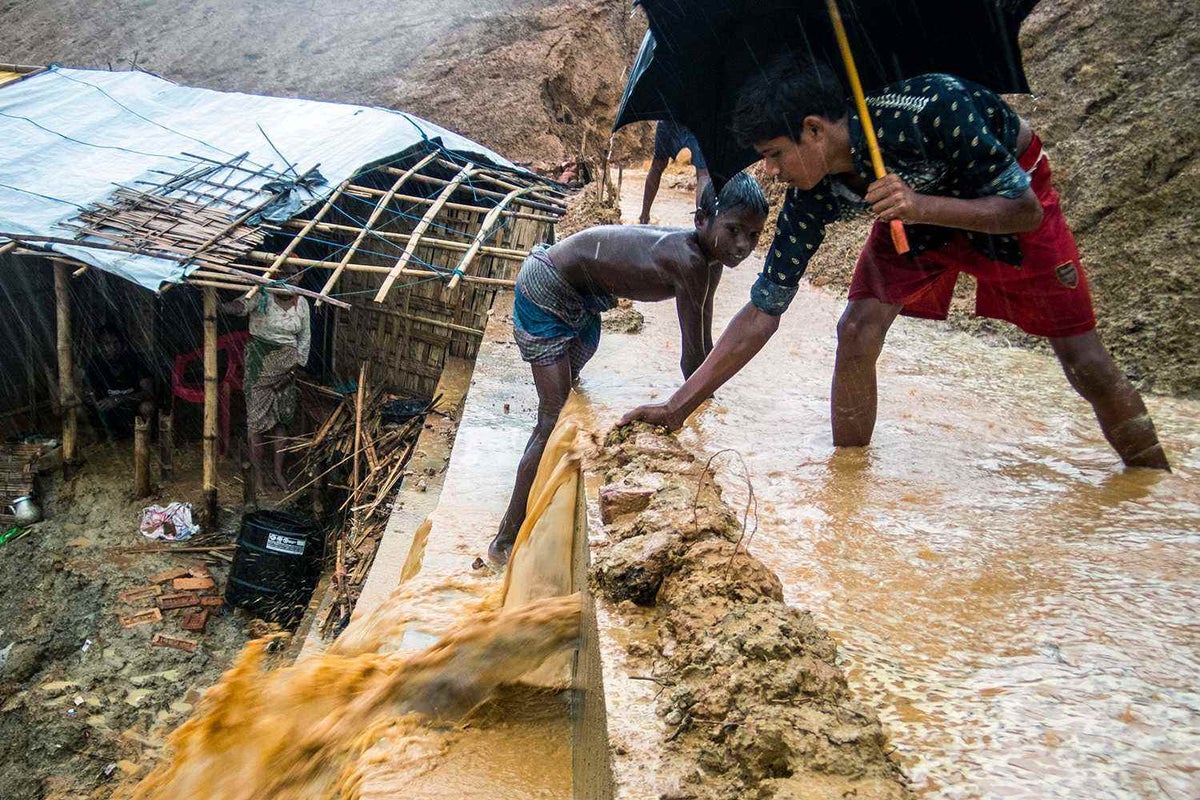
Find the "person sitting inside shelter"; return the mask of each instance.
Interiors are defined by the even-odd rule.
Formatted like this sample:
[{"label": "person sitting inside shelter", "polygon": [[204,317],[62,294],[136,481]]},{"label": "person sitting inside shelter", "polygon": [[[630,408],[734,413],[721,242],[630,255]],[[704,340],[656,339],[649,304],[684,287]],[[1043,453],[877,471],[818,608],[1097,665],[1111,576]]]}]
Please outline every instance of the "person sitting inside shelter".
[{"label": "person sitting inside shelter", "polygon": [[687,149],[696,172],[696,201],[699,206],[706,186],[711,182],[706,163],[696,138],[687,128],[673,121],[661,121],[656,124],[653,158],[645,180],[642,209],[638,219],[641,224],[649,224],[651,208],[660,186],[662,176],[670,161],[676,158],[682,150]]},{"label": "person sitting inside shelter", "polygon": [[[246,345],[244,386],[250,455],[255,472],[256,487],[259,492],[265,491],[265,438],[269,434],[274,437],[272,477],[279,489],[287,491],[288,486],[284,472],[284,456],[282,438],[294,420],[298,404],[298,391],[295,381],[297,371],[307,363],[311,344],[311,327],[309,305],[306,299],[292,293],[259,291],[251,299],[241,298],[222,304],[220,308],[223,313],[248,316],[250,337]],[[284,282],[293,282],[298,274],[294,267],[283,264],[276,276]]]},{"label": "person sitting inside shelter", "polygon": [[129,438],[133,433],[135,416],[140,416],[151,422],[156,410],[153,378],[143,359],[130,347],[128,342],[114,326],[103,326],[96,336],[97,349],[83,371],[86,384],[85,397],[106,437],[113,440]]},{"label": "person sitting inside shelter", "polygon": [[725,267],[736,267],[754,250],[770,207],[758,183],[750,176],[740,172],[717,194],[709,183],[696,211],[693,229],[610,225],[585,229],[550,247],[538,244],[524,261],[516,279],[513,316],[514,336],[523,359],[531,365],[539,402],[537,422],[520,461],[512,496],[499,530],[488,549],[488,561],[497,568],[506,562],[525,516],[529,492],[544,449],[575,380],[598,347],[601,329],[600,313],[615,307],[618,297],[644,301],[675,300],[682,337],[681,369],[685,378],[691,375],[712,349],[713,299]]}]

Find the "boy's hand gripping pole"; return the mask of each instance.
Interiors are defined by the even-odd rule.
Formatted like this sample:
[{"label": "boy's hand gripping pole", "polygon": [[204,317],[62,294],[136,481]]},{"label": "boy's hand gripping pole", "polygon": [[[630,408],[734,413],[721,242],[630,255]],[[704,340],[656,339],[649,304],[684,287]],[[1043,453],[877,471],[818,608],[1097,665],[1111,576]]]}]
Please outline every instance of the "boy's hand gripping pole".
[{"label": "boy's hand gripping pole", "polygon": [[[850,85],[851,90],[860,119],[876,180],[887,175],[870,115],[867,107],[863,90],[836,0],[826,0],[829,14]],[[910,250],[902,220],[890,220],[890,230],[894,246],[897,252],[903,254]]]}]

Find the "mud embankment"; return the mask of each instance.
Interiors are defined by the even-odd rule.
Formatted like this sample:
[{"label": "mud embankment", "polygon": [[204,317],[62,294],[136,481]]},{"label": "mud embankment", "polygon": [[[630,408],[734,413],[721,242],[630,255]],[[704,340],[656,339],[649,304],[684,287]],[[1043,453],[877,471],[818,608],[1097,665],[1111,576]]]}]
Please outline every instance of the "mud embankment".
[{"label": "mud embankment", "polygon": [[656,760],[663,785],[654,788],[662,798],[705,800],[741,798],[909,798],[905,777],[889,756],[888,740],[875,713],[855,700],[837,663],[837,645],[807,612],[785,605],[780,580],[742,546],[742,522],[723,501],[706,463],[683,448],[674,437],[640,425],[612,432],[592,467],[607,481],[599,494],[606,541],[593,553],[592,580],[598,597],[611,604],[633,603],[650,609],[655,637],[649,651],[636,654],[650,663],[652,679],[661,686],[656,712],[665,725],[659,752],[640,755]]}]

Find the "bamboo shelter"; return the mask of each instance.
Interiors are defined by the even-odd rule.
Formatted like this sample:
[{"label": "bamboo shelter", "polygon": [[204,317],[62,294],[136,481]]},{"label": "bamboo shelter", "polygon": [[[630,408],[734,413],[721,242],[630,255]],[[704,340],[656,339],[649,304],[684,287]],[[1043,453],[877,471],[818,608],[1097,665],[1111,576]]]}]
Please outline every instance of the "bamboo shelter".
[{"label": "bamboo shelter", "polygon": [[[432,123],[396,111],[302,100],[238,95],[181,87],[146,73],[0,67],[0,151],[0,255],[17,271],[52,269],[56,315],[57,391],[51,401],[61,416],[65,462],[70,470],[77,462],[78,352],[79,320],[72,320],[71,296],[79,280],[97,271],[143,288],[158,302],[182,292],[199,295],[193,325],[203,333],[203,395],[204,491],[207,506],[215,512],[218,445],[218,299],[288,291],[308,297],[321,323],[313,354],[326,378],[348,382],[365,371],[373,386],[416,399],[430,400],[447,357],[474,358],[495,294],[512,288],[516,270],[533,244],[552,240],[554,225],[566,210],[564,187],[519,168],[494,152]],[[138,453],[137,490],[144,491],[146,453]],[[276,277],[285,266],[298,269],[301,277],[285,283]],[[169,447],[160,447],[162,466],[171,471]],[[54,111],[66,103],[74,110],[69,120]],[[148,450],[146,430],[136,439]]]}]

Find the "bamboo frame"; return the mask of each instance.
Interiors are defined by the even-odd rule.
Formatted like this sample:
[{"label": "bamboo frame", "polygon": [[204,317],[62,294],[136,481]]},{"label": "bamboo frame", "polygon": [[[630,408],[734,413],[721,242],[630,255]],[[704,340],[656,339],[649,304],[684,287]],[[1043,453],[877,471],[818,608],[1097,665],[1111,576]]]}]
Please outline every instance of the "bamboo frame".
[{"label": "bamboo frame", "polygon": [[436,151],[429,154],[411,168],[403,172],[377,203],[370,216],[340,260],[338,265],[328,279],[322,290],[322,294],[327,294],[332,288],[340,277],[346,265],[353,257],[364,239],[386,209],[388,205],[399,190],[416,172],[425,166],[436,157]]},{"label": "bamboo frame", "polygon": [[[61,237],[39,236],[27,236],[19,234],[8,234],[0,232],[0,238],[11,238],[16,240],[54,244],[63,244],[82,247],[151,256],[179,262],[190,260],[178,254],[167,251],[144,250],[118,245],[67,239]],[[321,300],[339,306],[349,308],[349,304],[296,286],[276,286],[274,282],[263,277],[232,267],[219,264],[209,264],[207,273],[204,269],[193,270],[193,274],[198,273],[210,275],[219,274],[224,279],[242,279],[251,284],[267,285],[271,288]],[[189,278],[185,274],[183,282],[188,284]],[[38,253],[44,257],[49,257],[48,253]],[[197,260],[204,261],[202,256]]]},{"label": "bamboo frame", "polygon": [[492,233],[497,220],[507,205],[523,194],[534,191],[534,187],[515,188],[499,202],[485,217],[472,243],[459,263],[452,278],[447,286],[448,289],[455,289],[465,271],[475,257],[483,243]]},{"label": "bamboo frame", "polygon": [[72,320],[69,284],[70,268],[61,264],[54,264],[54,281],[56,304],[56,329],[59,384],[59,399],[63,428],[63,460],[64,478],[70,479],[78,465],[78,414],[79,398],[76,382],[72,340]]},{"label": "bamboo frame", "polygon": [[203,418],[203,488],[208,516],[208,525],[215,526],[217,516],[217,465],[218,387],[217,311],[217,297],[215,288],[204,288],[203,293],[204,321],[204,395]]},{"label": "bamboo frame", "polygon": [[[526,251],[509,248],[490,246],[480,247],[479,253],[507,260],[522,261],[528,255]],[[421,241],[422,246],[432,248],[460,252],[465,252],[472,246],[467,243],[424,236]],[[321,223],[313,227],[314,230],[332,233],[356,233],[360,228],[334,223]],[[411,238],[411,234],[374,230],[372,236],[395,242],[408,242]],[[284,227],[301,228],[301,222],[284,222]]]},{"label": "bamboo frame", "polygon": [[365,360],[360,364],[359,377],[355,401],[355,418],[353,460],[352,471],[352,484],[351,503],[356,523],[358,516],[358,502],[360,486],[360,463],[362,459],[362,420],[367,364]]},{"label": "bamboo frame", "polygon": [[[391,274],[395,268],[378,265],[355,263],[346,265],[346,271],[379,274]],[[504,288],[511,288],[516,284],[513,280],[489,278],[478,276],[464,276],[462,281]],[[398,275],[414,277],[448,277],[449,273],[423,269],[406,268],[399,271]],[[302,258],[293,256],[286,261],[298,266],[331,269],[335,266],[326,261]],[[274,257],[269,254],[254,251],[247,256],[252,260],[266,262]],[[342,307],[350,307],[349,304],[341,303]],[[328,302],[334,303],[334,299],[329,297]]]},{"label": "bamboo frame", "polygon": [[[312,219],[308,220],[280,254],[275,262],[265,271],[263,276],[270,279],[282,264],[287,257],[291,255],[305,237],[323,218],[328,211],[332,208],[343,193],[351,184],[351,180],[347,179],[339,185]],[[253,288],[245,294],[244,299],[252,299],[257,292],[258,288]]]},{"label": "bamboo frame", "polygon": [[[509,210],[505,212],[506,216],[523,219],[554,224],[561,219],[562,214],[541,214]],[[444,204],[444,208],[448,209],[486,214],[490,207],[449,201]],[[345,194],[354,196],[358,194],[375,197],[382,196],[386,191],[354,184]],[[393,199],[420,205],[430,205],[436,200],[426,197],[397,193]],[[495,193],[502,198],[503,193]]]},{"label": "bamboo frame", "polygon": [[[530,197],[564,213],[567,209],[567,203],[562,197],[562,193],[550,186],[545,184],[538,185],[530,184],[523,185],[506,180],[489,171],[480,171],[480,179],[502,187],[506,190],[515,190],[525,188],[535,188]],[[459,166],[445,159],[439,159],[439,163],[456,170]],[[560,197],[556,197],[546,192],[556,192]],[[530,201],[521,201],[531,205]],[[487,192],[490,190],[477,190],[483,192]]]},{"label": "bamboo frame", "polygon": [[[566,211],[565,203],[554,204],[535,200],[524,200],[524,204],[534,208],[554,214],[560,215]],[[478,170],[480,177],[501,185],[507,190],[523,188],[517,185],[505,182],[487,170]],[[416,182],[445,187],[451,180],[428,175],[420,175],[415,178]],[[498,199],[503,198],[507,191],[499,191],[472,186],[471,191],[476,195]],[[462,165],[441,159],[439,163],[453,170],[462,170]],[[396,168],[386,168],[390,172]]]},{"label": "bamboo frame", "polygon": [[468,162],[452,180],[446,185],[414,229],[404,251],[384,281],[374,299],[378,303],[383,302],[395,281],[411,260],[419,243],[421,237],[456,189],[473,174],[475,167],[472,162]]}]

